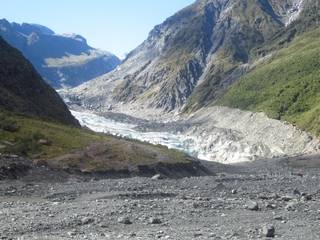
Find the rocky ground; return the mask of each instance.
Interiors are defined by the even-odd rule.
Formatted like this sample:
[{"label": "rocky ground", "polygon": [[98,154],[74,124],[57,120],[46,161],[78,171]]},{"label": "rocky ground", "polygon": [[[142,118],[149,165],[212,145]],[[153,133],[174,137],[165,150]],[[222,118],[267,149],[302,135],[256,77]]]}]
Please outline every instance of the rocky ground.
[{"label": "rocky ground", "polygon": [[[12,179],[5,179],[0,182],[0,239],[142,239],[146,240],[159,239],[185,240],[190,239],[261,239],[281,239],[285,240],[296,239],[311,240],[320,239],[320,157],[316,155],[286,159],[276,159],[231,166],[208,163],[203,163],[214,172],[214,176],[194,177],[179,179],[162,179],[158,176],[151,178],[105,179],[72,175],[61,172],[52,172],[44,167],[35,170],[24,168],[16,175],[10,175]],[[1,174],[7,173],[2,169]]]}]

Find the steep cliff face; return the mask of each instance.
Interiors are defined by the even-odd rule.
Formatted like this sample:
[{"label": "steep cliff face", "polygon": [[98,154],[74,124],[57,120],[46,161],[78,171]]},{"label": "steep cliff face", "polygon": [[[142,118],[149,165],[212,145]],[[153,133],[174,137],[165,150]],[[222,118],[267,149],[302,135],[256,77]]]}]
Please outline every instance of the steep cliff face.
[{"label": "steep cliff face", "polygon": [[24,55],[35,67],[44,79],[52,86],[56,88],[65,87],[72,87],[77,86],[91,79],[112,71],[120,62],[118,58],[112,54],[88,46],[86,39],[79,35],[71,34],[58,35],[48,28],[40,25],[30,24],[22,23],[24,24],[10,23],[3,18],[0,22],[0,35],[10,44],[21,51]]},{"label": "steep cliff face", "polygon": [[57,93],[47,84],[43,80],[33,67],[23,56],[19,51],[13,48],[0,37],[0,110],[4,109],[12,112],[41,118],[46,120],[50,120],[69,125],[80,126],[76,119],[72,116],[67,107]]},{"label": "steep cliff face", "polygon": [[292,0],[273,1],[269,0],[247,0],[243,1],[229,0],[199,0],[187,7],[157,26],[151,31],[147,40],[129,54],[125,61],[113,72],[94,80],[75,89],[71,93],[82,105],[102,111],[110,109],[116,109],[120,111],[129,111],[133,109],[146,109],[157,110],[161,112],[179,111],[184,108],[193,109],[207,104],[220,97],[227,87],[234,83],[237,79],[248,71],[250,64],[252,50],[266,43],[276,33],[285,28],[299,16],[306,1]]}]

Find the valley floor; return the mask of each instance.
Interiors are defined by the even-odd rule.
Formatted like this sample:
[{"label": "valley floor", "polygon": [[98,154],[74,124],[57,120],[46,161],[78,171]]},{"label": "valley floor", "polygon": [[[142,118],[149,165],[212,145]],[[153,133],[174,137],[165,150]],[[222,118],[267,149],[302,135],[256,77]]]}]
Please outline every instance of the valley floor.
[{"label": "valley floor", "polygon": [[275,239],[289,240],[294,239],[312,240],[320,239],[320,155],[285,159],[276,159],[236,165],[226,165],[204,162],[215,174],[214,176],[186,178],[177,180],[169,179],[134,178],[128,179],[85,179],[79,176],[41,172],[32,173],[18,180],[5,180],[0,182],[0,225],[1,239],[141,239],[145,240],[160,239],[184,240],[191,239],[265,239],[262,229],[266,225],[272,224],[275,229]]}]

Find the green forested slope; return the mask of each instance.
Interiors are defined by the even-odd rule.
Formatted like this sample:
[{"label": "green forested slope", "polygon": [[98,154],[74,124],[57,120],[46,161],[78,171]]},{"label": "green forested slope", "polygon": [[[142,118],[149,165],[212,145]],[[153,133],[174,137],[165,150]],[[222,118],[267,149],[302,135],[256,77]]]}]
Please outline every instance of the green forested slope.
[{"label": "green forested slope", "polygon": [[288,121],[318,136],[320,135],[320,27],[306,33],[296,38],[286,47],[274,53],[271,58],[255,67],[250,73],[246,75],[230,88],[217,104],[254,111],[263,111],[270,117]]}]

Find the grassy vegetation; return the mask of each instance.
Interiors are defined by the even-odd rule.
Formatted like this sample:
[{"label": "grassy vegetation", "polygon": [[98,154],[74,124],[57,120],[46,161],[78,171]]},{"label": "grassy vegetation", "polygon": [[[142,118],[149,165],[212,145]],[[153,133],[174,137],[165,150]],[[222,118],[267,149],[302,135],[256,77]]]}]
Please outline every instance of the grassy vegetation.
[{"label": "grassy vegetation", "polygon": [[45,163],[52,167],[62,169],[73,169],[88,172],[92,172],[114,170],[122,170],[130,168],[134,168],[141,165],[149,165],[161,162],[171,164],[187,162],[192,159],[180,151],[170,150],[162,145],[155,146],[137,141],[118,138],[96,133],[86,130],[45,121],[20,115],[14,114],[4,110],[0,110],[0,153],[23,155],[38,162]]},{"label": "grassy vegetation", "polygon": [[232,86],[217,104],[229,106],[254,111],[262,111],[272,118],[280,119],[288,121],[320,137],[320,28],[301,35],[294,40],[286,47],[274,54],[272,58],[257,66],[237,83]]},{"label": "grassy vegetation", "polygon": [[75,151],[74,153],[51,159],[49,163],[51,166],[66,169],[75,169],[80,170],[83,172],[102,172],[110,170],[120,170],[135,169],[139,166],[146,166],[156,164],[161,162],[167,164],[187,163],[192,159],[185,154],[176,150],[170,150],[163,146],[153,146],[149,144],[139,142],[130,140],[126,140],[112,137],[108,137],[107,141],[92,144],[88,146],[86,151]]},{"label": "grassy vegetation", "polygon": [[[219,99],[224,92],[226,87],[238,79],[246,71],[240,66],[250,61],[252,51],[259,46],[266,42],[278,31],[282,28],[281,24],[263,10],[255,0],[249,0],[248,2],[244,1],[239,1],[234,4],[229,14],[237,24],[235,27],[228,27],[224,26],[222,31],[216,28],[215,32],[211,33],[215,39],[215,42],[221,42],[221,44],[215,53],[215,56],[211,63],[210,68],[202,81],[193,92],[191,96],[188,99],[184,112],[191,112],[209,104]],[[207,39],[208,43],[212,41],[211,39]]]},{"label": "grassy vegetation", "polygon": [[[100,135],[96,134],[77,128],[67,126],[60,124],[49,122],[34,118],[27,117],[11,113],[7,111],[1,110],[0,113],[0,142],[9,142],[6,147],[0,150],[3,153],[12,153],[26,156],[32,158],[34,157],[47,159],[58,156],[83,147],[93,141],[98,141],[104,138]],[[40,139],[49,141],[51,143],[44,145],[38,143]]]}]

